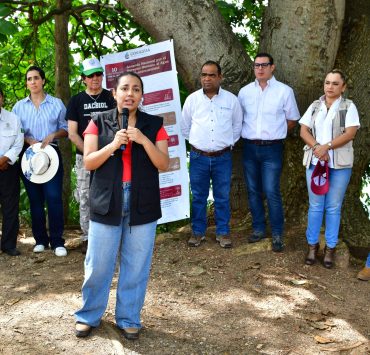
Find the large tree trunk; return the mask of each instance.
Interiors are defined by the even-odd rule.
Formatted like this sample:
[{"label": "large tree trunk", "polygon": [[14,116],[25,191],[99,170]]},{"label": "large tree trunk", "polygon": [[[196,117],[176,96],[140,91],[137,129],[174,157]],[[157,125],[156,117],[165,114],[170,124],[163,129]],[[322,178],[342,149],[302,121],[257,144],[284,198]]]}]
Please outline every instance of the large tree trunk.
[{"label": "large tree trunk", "polygon": [[[351,34],[347,37],[346,33],[341,37],[345,11],[345,0],[287,0],[282,3],[275,0],[270,0],[264,16],[260,46],[261,50],[270,52],[275,59],[277,68],[276,77],[294,88],[301,113],[305,111],[310,103],[321,95],[325,75],[334,65],[339,45],[351,39],[350,50],[346,50],[348,58],[358,51],[357,47],[365,47],[354,78],[359,79],[367,66],[366,60],[369,56],[368,45],[368,16],[361,19],[362,27],[361,40],[354,40]],[[244,85],[253,80],[250,61],[229,27],[221,17],[212,0],[184,1],[164,0],[160,1],[146,0],[139,2],[135,0],[119,0],[131,13],[137,22],[141,25],[158,41],[173,38],[179,72],[189,90],[193,91],[199,87],[199,67],[207,58],[219,61],[224,70],[225,80],[222,86],[235,93]],[[302,166],[303,144],[299,137],[297,128],[287,140],[282,181],[283,198],[285,206],[287,222],[297,224],[305,223],[308,204],[304,167]],[[356,191],[356,196],[352,202],[360,209],[358,198],[359,180],[369,160],[366,152],[365,137],[356,141],[356,148],[363,157],[360,164],[358,157],[355,163],[354,174],[348,195],[353,195],[350,191]],[[368,1],[362,0],[351,6],[360,14],[369,14]],[[235,185],[234,206],[243,206],[244,193],[240,193],[244,188]],[[239,154],[237,154],[238,169],[234,172],[235,178],[241,185],[243,180]],[[360,234],[345,238],[355,245],[364,245],[364,241]],[[362,226],[367,225],[365,214],[360,212],[356,220]],[[349,219],[350,209],[344,207],[344,222]],[[359,23],[352,19],[352,27]],[[367,78],[362,78],[361,82],[364,86]],[[362,93],[368,95],[368,91],[363,88]],[[351,8],[346,14],[352,16]],[[364,113],[366,107],[361,106]],[[355,97],[356,104],[359,100]]]},{"label": "large tree trunk", "polygon": [[[57,97],[61,98],[65,105],[66,105],[70,97],[69,76],[69,59],[68,28],[69,12],[63,12],[63,14],[55,16],[55,93]],[[69,212],[69,199],[71,195],[71,142],[67,139],[61,139],[60,144],[64,167],[63,190],[63,202],[65,223],[67,223]],[[57,7],[59,8],[66,5],[71,6],[71,0],[57,0]]]},{"label": "large tree trunk", "polygon": [[225,78],[223,84],[227,89],[235,93],[239,91],[241,84],[251,80],[251,62],[244,49],[232,32],[231,28],[226,23],[212,0],[185,0],[181,1],[175,0],[144,0],[140,1],[130,0],[119,0],[133,15],[136,22],[146,29],[149,34],[158,41],[174,39],[175,51],[178,71],[189,91],[194,91],[199,88],[200,66],[207,60],[214,60],[220,63]]},{"label": "large tree trunk", "polygon": [[[291,86],[294,90],[301,115],[313,101],[323,94],[323,81],[326,74],[333,67],[339,44],[344,15],[344,0],[335,1],[321,0],[286,0],[283,7],[280,1],[270,0],[264,14],[260,46],[260,51],[266,51],[272,54],[276,63],[276,74],[277,79]],[[296,127],[292,135],[286,140],[284,165],[281,183],[287,223],[292,224],[300,224],[305,223],[308,203],[305,175],[305,169],[302,165],[303,143],[299,136],[299,127]]]},{"label": "large tree trunk", "polygon": [[348,76],[348,97],[354,100],[359,112],[360,116],[361,127],[354,141],[355,157],[355,163],[351,180],[344,203],[343,210],[343,236],[350,246],[352,252],[356,254],[360,252],[359,248],[368,252],[370,251],[370,225],[368,217],[360,201],[361,185],[361,181],[364,174],[369,165],[369,148],[370,144],[369,127],[369,100],[370,96],[369,79],[370,79],[368,70],[370,54],[370,1],[366,0],[361,0],[355,1],[348,0],[346,6],[346,18],[343,29],[341,43],[335,65],[337,67],[343,69]]},{"label": "large tree trunk", "polygon": [[340,41],[341,31],[344,18],[345,0],[288,0],[284,1],[270,0],[264,14],[262,28],[260,44],[260,51],[271,52],[276,62],[276,75],[278,79],[293,87],[301,113],[310,105],[312,101],[322,94],[323,81],[326,73],[333,68]]}]

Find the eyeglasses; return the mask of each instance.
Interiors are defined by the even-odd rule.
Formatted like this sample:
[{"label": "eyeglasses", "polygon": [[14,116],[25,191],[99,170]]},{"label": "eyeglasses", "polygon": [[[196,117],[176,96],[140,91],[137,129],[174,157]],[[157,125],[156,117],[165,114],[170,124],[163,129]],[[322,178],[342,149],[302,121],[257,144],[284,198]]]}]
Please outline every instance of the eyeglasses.
[{"label": "eyeglasses", "polygon": [[88,75],[85,76],[90,79],[94,77],[94,76],[99,77],[100,77],[104,74],[101,72],[98,72]]},{"label": "eyeglasses", "polygon": [[255,69],[262,68],[266,68],[270,65],[272,64],[269,62],[267,63],[254,63],[254,67]]}]

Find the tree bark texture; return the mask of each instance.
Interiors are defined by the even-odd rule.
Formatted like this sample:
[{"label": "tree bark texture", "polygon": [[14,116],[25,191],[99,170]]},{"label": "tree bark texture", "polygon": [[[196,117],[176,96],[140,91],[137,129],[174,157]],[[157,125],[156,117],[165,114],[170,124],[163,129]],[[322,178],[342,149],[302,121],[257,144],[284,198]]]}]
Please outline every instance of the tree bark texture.
[{"label": "tree bark texture", "polygon": [[362,204],[359,199],[361,191],[361,181],[364,174],[369,165],[370,155],[369,149],[370,145],[369,124],[370,75],[369,67],[370,49],[370,1],[366,0],[359,0],[355,1],[347,0],[346,5],[346,13],[341,42],[335,64],[336,67],[344,70],[348,77],[347,93],[348,98],[354,101],[359,112],[361,127],[354,141],[355,159],[355,163],[350,183],[343,206],[342,228],[343,236],[350,246],[351,250],[355,253],[361,250],[355,250],[361,247],[365,250],[365,253],[370,251],[370,223],[367,214],[364,210]]},{"label": "tree bark texture", "polygon": [[199,77],[201,65],[208,60],[213,60],[219,62],[222,68],[224,77],[223,86],[232,92],[237,94],[242,84],[252,80],[251,61],[246,52],[225,21],[212,0],[185,0],[181,1],[173,0],[144,0],[140,1],[130,0],[120,0],[133,16],[136,22],[143,26],[152,37],[159,41],[174,39],[174,45],[178,71],[186,86],[191,93],[200,87]]},{"label": "tree bark texture", "polygon": [[[345,0],[287,0],[283,3],[275,0],[270,0],[269,5],[264,12],[259,51],[271,53],[276,66],[275,75],[277,79],[293,87],[301,115],[305,112],[307,108],[312,102],[323,94],[323,83],[326,73],[333,68],[336,55],[340,40],[340,35],[344,17]],[[285,211],[286,224],[295,225],[305,224],[308,206],[308,197],[306,185],[305,170],[302,164],[303,148],[304,144],[299,136],[299,123],[285,141],[285,152],[281,186]]]},{"label": "tree bark texture", "polygon": [[322,83],[327,72],[333,68],[337,51],[339,46],[342,26],[344,17],[345,0],[288,0],[283,2],[275,0],[270,0],[269,4],[264,13],[260,43],[260,51],[271,52],[276,63],[276,75],[279,80],[294,88],[296,94],[299,107],[302,113],[322,92]]},{"label": "tree bark texture", "polygon": [[[323,94],[323,83],[326,73],[333,68],[335,63],[341,64],[349,73],[354,84],[350,84],[350,93],[362,114],[362,127],[355,143],[356,157],[353,176],[347,196],[343,212],[344,230],[343,238],[351,244],[364,246],[368,241],[368,219],[361,209],[359,198],[360,180],[369,162],[369,153],[365,112],[368,113],[369,81],[368,67],[369,49],[369,0],[359,0],[353,4],[348,0],[347,9],[345,13],[345,0],[287,0],[283,2],[274,0],[270,0],[264,15],[260,45],[260,51],[270,52],[275,59],[277,79],[286,83],[294,89],[301,114],[305,112],[310,103]],[[151,1],[120,0],[138,22],[158,41],[173,38],[178,70],[188,89],[192,91],[199,87],[199,70],[202,63],[209,59],[219,61],[224,70],[225,80],[222,86],[236,94],[243,85],[254,79],[251,62],[235,36],[223,19],[212,1],[203,0],[178,2],[173,0]],[[285,153],[283,173],[281,181],[287,224],[305,225],[308,203],[305,175],[305,169],[302,165],[303,143],[299,136],[298,126],[285,142]],[[232,205],[238,209],[245,208],[243,187],[233,186]],[[233,183],[244,184],[242,175],[240,150],[237,146]],[[356,234],[351,234],[355,227],[350,223],[353,213],[357,213],[356,218]],[[341,50],[336,61],[339,45]],[[345,28],[342,35],[342,28],[345,21]]]},{"label": "tree bark texture", "polygon": [[[63,14],[55,16],[55,93],[57,97],[61,98],[66,106],[70,98],[69,75],[69,59],[68,26],[69,12],[64,12]],[[71,195],[71,142],[67,139],[61,139],[59,145],[61,150],[64,168],[63,187],[63,205],[65,222],[66,224],[69,213],[69,199]],[[58,0],[57,5],[59,8],[66,5],[71,6],[71,0]]]}]

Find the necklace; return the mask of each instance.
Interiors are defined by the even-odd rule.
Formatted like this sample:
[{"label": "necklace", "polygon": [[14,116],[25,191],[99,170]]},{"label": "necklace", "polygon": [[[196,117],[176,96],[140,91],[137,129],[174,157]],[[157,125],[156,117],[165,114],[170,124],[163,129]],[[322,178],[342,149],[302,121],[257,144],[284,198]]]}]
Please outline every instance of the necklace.
[{"label": "necklace", "polygon": [[93,95],[93,96],[89,94],[85,91],[88,96],[95,102],[97,102],[97,101],[102,93],[104,91],[102,91],[98,94],[96,98],[92,97],[97,95]]}]

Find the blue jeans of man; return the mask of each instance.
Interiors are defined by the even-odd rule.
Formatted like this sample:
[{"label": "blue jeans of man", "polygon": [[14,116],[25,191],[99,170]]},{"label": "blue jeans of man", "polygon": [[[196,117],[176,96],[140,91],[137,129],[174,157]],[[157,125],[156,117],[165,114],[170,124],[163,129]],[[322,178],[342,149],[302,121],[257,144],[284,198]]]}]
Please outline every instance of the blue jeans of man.
[{"label": "blue jeans of man", "polygon": [[243,151],[243,164],[245,180],[247,187],[249,206],[252,216],[252,226],[255,233],[265,235],[266,231],[265,211],[263,200],[265,195],[267,202],[272,236],[282,236],[284,224],[284,217],[280,187],[280,180],[282,168],[283,154],[283,142],[269,145],[257,145],[244,140]]},{"label": "blue jeans of man", "polygon": [[[34,183],[25,178],[22,173],[21,176],[29,199],[32,225],[32,231],[37,245],[43,245],[47,247],[51,246],[52,249],[64,246],[64,239],[62,238],[64,229],[63,205],[62,198],[63,170],[63,165],[59,154],[59,166],[56,175],[49,181],[45,183],[39,184]],[[45,201],[47,205],[49,230],[50,238],[49,238],[46,226]]]},{"label": "blue jeans of man", "polygon": [[119,261],[119,275],[116,294],[116,304],[115,315],[116,323],[119,328],[141,328],[140,315],[144,302],[149,275],[155,239],[157,221],[137,226],[129,226],[130,185],[125,185],[123,191],[124,198],[122,220],[119,226],[108,225],[90,221],[87,252],[85,262],[85,277],[82,289],[83,307],[75,313],[76,320],[94,327],[99,325],[107,306],[111,283],[114,275],[117,257]]},{"label": "blue jeans of man", "polygon": [[207,200],[209,195],[210,181],[212,181],[212,190],[214,199],[216,230],[216,235],[228,235],[230,231],[229,227],[230,213],[230,191],[232,167],[232,159],[230,151],[226,152],[220,156],[214,157],[204,156],[194,151],[190,151],[190,167],[189,171],[192,196],[192,230],[195,235],[205,235],[207,224]]},{"label": "blue jeans of man", "polygon": [[319,242],[320,229],[323,221],[324,214],[325,212],[325,236],[326,244],[329,248],[333,248],[337,245],[340,225],[341,209],[342,204],[347,187],[351,177],[352,169],[349,168],[345,169],[329,169],[329,190],[327,194],[323,195],[317,195],[312,192],[311,187],[311,177],[315,166],[311,164],[309,169],[306,169],[306,179],[309,198],[309,206],[306,236],[308,244],[312,245]]}]

